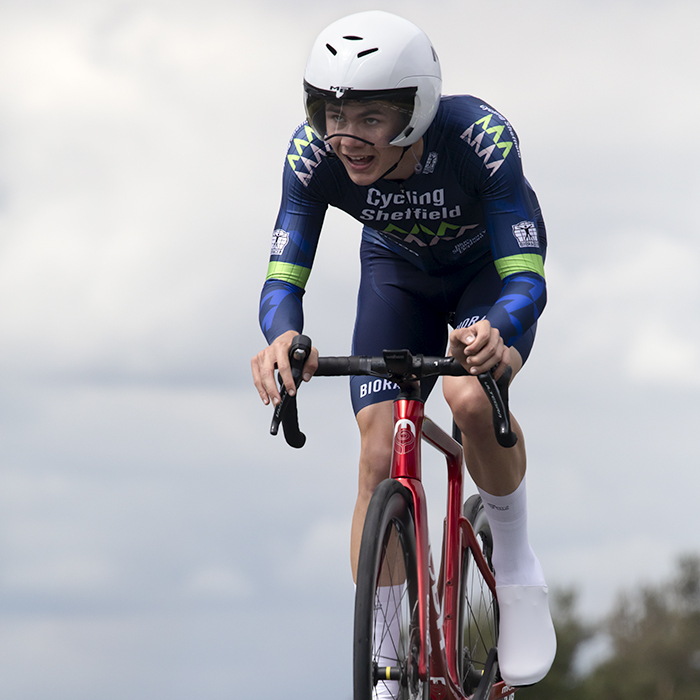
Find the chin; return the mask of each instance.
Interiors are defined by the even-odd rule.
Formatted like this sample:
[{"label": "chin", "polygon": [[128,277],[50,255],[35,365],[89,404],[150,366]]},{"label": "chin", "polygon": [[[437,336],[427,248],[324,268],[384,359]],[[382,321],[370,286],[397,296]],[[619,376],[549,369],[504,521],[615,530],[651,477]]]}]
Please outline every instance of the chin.
[{"label": "chin", "polygon": [[360,173],[356,173],[347,168],[345,169],[353,183],[359,186],[367,186],[372,184],[379,179],[379,175],[375,172]]}]

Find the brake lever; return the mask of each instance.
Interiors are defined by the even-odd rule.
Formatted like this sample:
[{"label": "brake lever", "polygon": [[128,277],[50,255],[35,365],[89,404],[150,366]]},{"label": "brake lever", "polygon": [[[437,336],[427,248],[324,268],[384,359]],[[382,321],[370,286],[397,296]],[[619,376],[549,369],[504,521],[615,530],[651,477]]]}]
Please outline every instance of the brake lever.
[{"label": "brake lever", "polygon": [[513,369],[509,366],[496,382],[491,371],[477,375],[479,380],[492,405],[493,422],[496,439],[503,448],[512,448],[517,442],[517,435],[512,431],[508,403],[508,388]]},{"label": "brake lever", "polygon": [[[294,448],[300,448],[304,446],[306,439],[305,435],[299,430],[296,396],[290,396],[279,376],[281,402],[275,407],[270,430],[271,435],[277,435],[281,422],[287,443]],[[293,379],[297,389],[301,384],[303,367],[311,351],[311,341],[307,336],[297,335],[290,346],[289,356]]]}]

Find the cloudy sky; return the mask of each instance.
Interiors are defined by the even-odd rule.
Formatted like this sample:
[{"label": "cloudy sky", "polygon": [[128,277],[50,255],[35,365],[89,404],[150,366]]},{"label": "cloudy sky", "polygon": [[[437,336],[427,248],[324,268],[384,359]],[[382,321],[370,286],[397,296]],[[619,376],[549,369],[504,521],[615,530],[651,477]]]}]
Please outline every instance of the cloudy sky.
[{"label": "cloudy sky", "polygon": [[[304,388],[301,410],[309,445],[299,452],[268,436],[269,410],[261,405],[249,379],[249,359],[264,342],[257,325],[257,302],[279,198],[284,149],[292,130],[303,119],[300,86],[306,55],[318,31],[338,17],[367,8],[401,13],[428,31],[442,60],[445,92],[478,94],[505,114],[519,131],[526,173],[541,200],[549,233],[549,301],[531,360],[514,387],[512,403],[528,439],[531,537],[552,585],[578,587],[582,612],[594,618],[606,613],[619,590],[667,575],[679,553],[700,551],[700,471],[694,442],[700,389],[700,242],[694,208],[699,194],[698,5],[692,0],[460,1],[312,2],[193,0],[29,0],[0,3],[0,697],[16,700],[177,700],[350,698],[352,590],[348,559],[349,522],[354,501],[357,441],[345,380],[319,380]],[[324,354],[347,353],[354,314],[359,226],[340,213],[330,213],[308,290],[306,330]],[[435,529],[444,499],[443,464],[431,457],[426,471]],[[439,395],[429,402],[429,414],[447,420]]]}]

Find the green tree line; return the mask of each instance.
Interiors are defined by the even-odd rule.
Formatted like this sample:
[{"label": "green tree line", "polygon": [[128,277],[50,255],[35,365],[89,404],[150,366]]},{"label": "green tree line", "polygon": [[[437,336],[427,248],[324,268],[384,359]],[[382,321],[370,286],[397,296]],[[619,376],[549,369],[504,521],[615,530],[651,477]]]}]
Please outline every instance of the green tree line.
[{"label": "green tree line", "polygon": [[[576,608],[576,594],[574,590],[557,591],[553,597],[553,614],[558,640],[557,658],[548,676],[537,685],[517,691],[516,700],[700,700],[700,556],[689,555],[681,558],[671,578],[654,586],[646,586],[621,594],[609,615],[601,623],[591,624],[581,619]],[[584,672],[577,663],[582,646],[601,634],[608,642],[609,651],[600,663]]]}]

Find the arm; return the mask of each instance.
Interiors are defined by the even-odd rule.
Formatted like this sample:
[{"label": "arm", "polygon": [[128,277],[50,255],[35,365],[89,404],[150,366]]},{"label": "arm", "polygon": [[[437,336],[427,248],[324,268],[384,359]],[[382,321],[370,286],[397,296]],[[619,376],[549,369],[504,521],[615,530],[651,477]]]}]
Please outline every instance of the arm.
[{"label": "arm", "polygon": [[[303,316],[302,299],[313,262],[327,205],[308,178],[300,178],[295,167],[297,161],[294,157],[302,134],[306,134],[303,126],[291,141],[284,169],[282,199],[273,235],[267,275],[260,298],[259,318],[261,327],[269,345],[254,357],[251,365],[254,382],[263,402],[267,404],[271,400],[276,404],[280,398],[273,371],[278,369],[288,391],[294,395],[294,386],[288,359],[288,353],[291,341],[303,328]],[[315,370],[315,349],[305,366],[304,378],[307,382]]]},{"label": "arm", "polygon": [[487,314],[486,318],[492,326],[498,329],[505,343],[510,346],[527,330],[537,321],[543,310],[546,303],[546,284],[544,278],[538,274],[531,272],[520,272],[505,278],[504,285],[497,301]]},{"label": "arm", "polygon": [[272,343],[278,336],[288,330],[294,330],[300,334],[303,328],[303,312],[302,299],[305,290],[301,287],[275,278],[270,278],[265,281],[262,289],[260,299],[259,320],[261,328],[268,342]]},{"label": "arm", "polygon": [[523,175],[518,139],[510,124],[495,111],[490,110],[462,133],[460,139],[466,146],[462,163],[466,166],[465,172],[474,173],[474,194],[482,201],[495,266],[503,282],[501,293],[484,320],[467,329],[457,329],[451,336],[451,353],[465,362],[472,372],[481,372],[495,366],[498,376],[508,362],[508,348],[536,323],[546,304],[546,285],[544,277],[544,258],[546,250],[546,232],[536,196]]},{"label": "arm", "polygon": [[492,326],[498,329],[505,343],[510,346],[537,322],[546,304],[546,285],[544,273],[544,260],[546,249],[546,232],[536,196],[523,174],[517,137],[511,126],[500,115],[494,114],[480,126],[484,129],[482,144],[491,137],[498,157],[481,162],[479,182],[479,194],[483,204],[495,266],[504,284],[498,299],[486,317]]}]

